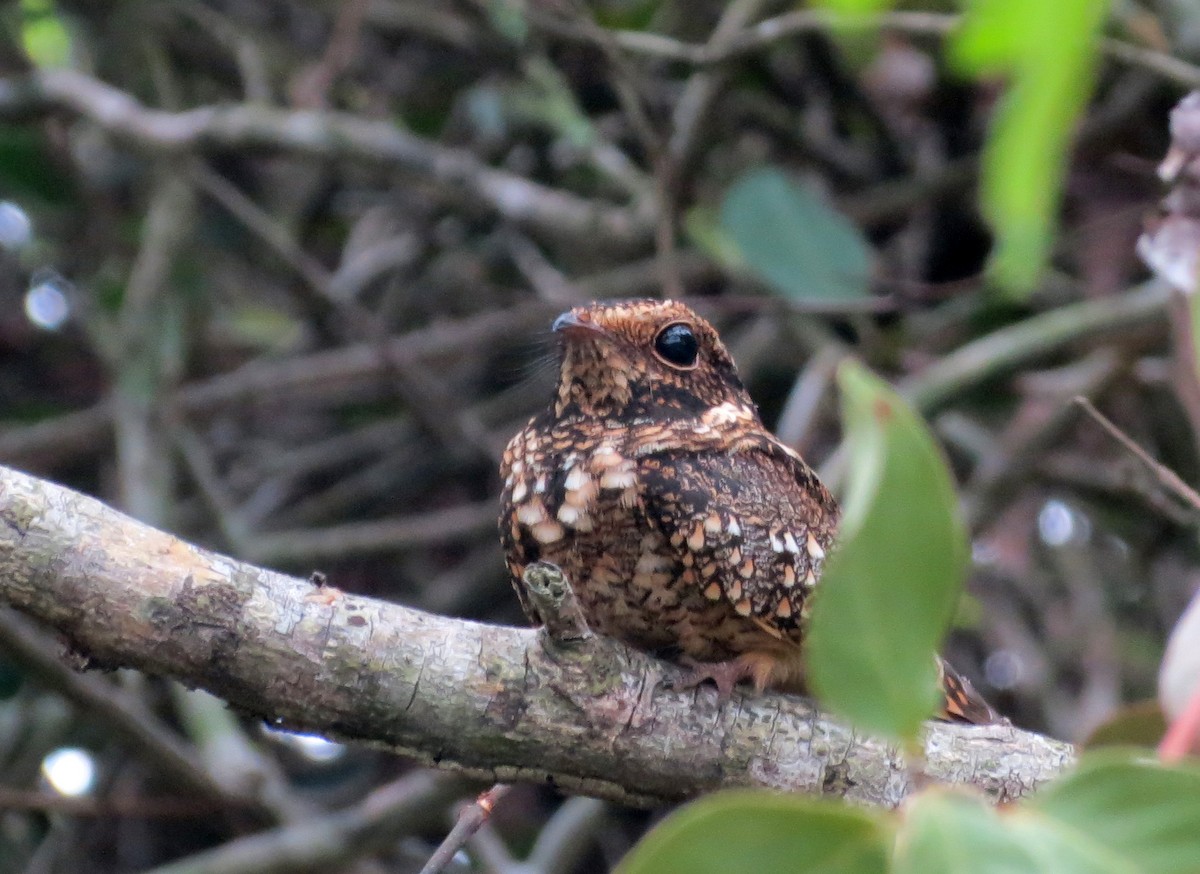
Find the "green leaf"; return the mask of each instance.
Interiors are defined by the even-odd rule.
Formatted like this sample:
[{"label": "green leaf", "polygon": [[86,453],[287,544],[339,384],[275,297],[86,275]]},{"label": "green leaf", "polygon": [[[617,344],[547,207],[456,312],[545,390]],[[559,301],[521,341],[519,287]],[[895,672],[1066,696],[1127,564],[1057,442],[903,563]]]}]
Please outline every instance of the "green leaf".
[{"label": "green leaf", "polygon": [[56,12],[54,3],[49,0],[21,0],[22,17],[21,34],[24,48],[27,55],[38,67],[61,67],[67,64],[70,54],[70,36]]},{"label": "green leaf", "polygon": [[720,209],[720,228],[737,247],[746,266],[780,294],[798,300],[853,300],[868,295],[872,261],[870,249],[854,225],[802,186],[796,184],[779,168],[763,167],[748,171],[728,190]]},{"label": "green leaf", "polygon": [[1031,874],[1040,870],[1029,853],[1008,831],[994,808],[981,798],[956,790],[937,788],[920,793],[904,808],[904,820],[897,838],[892,874],[939,874],[945,872],[980,874]]},{"label": "green leaf", "polygon": [[592,13],[598,25],[611,30],[651,30],[656,17],[661,11],[663,3],[659,0],[625,0],[620,3],[609,3],[593,4]]},{"label": "green leaf", "polygon": [[749,791],[717,793],[678,810],[653,829],[618,866],[617,874],[724,874],[740,871],[768,874],[803,871],[807,874],[882,874],[886,869],[886,857],[891,841],[883,820],[859,809],[813,799]]},{"label": "green leaf", "polygon": [[1028,802],[999,811],[980,798],[956,790],[940,789],[923,792],[908,805],[896,842],[895,874],[935,874],[968,871],[978,874],[1077,874],[1135,874],[1182,874],[1200,869],[1200,769],[1162,766],[1139,760],[1127,753],[1108,753],[1085,756],[1076,770],[1053,782]]},{"label": "green leaf", "polygon": [[743,269],[745,265],[739,248],[722,228],[716,210],[706,205],[696,205],[686,211],[683,220],[683,229],[689,242],[715,262],[730,270]]},{"label": "green leaf", "polygon": [[1051,784],[1021,809],[1044,816],[1065,839],[1077,844],[1085,842],[1101,847],[1106,857],[1122,862],[1110,870],[1155,872],[1164,874],[1200,871],[1200,769],[1195,765],[1165,767],[1147,759],[1145,752],[1105,751],[1087,755],[1076,770]]},{"label": "green leaf", "polygon": [[1051,253],[1071,132],[1092,90],[1100,33],[1109,6],[1106,0],[969,0],[961,29],[950,41],[951,56],[962,70],[978,75],[1011,74],[1011,84],[996,112],[990,137],[984,151],[982,193],[983,209],[997,236],[990,267],[994,280],[1012,292],[1026,292],[1035,285]]},{"label": "green leaf", "polygon": [[1123,706],[1092,731],[1081,746],[1091,749],[1114,746],[1127,748],[1135,746],[1153,750],[1162,739],[1167,727],[1166,721],[1158,702],[1150,699]]},{"label": "green leaf", "polygon": [[968,558],[966,531],[957,512],[957,498],[943,456],[926,425],[896,392],[857,363],[848,360],[838,370],[849,459],[849,480],[839,541],[822,576],[814,600],[806,654],[810,682],[819,699],[866,730],[897,738],[914,739],[923,721],[931,715],[938,693],[935,654],[954,614]]},{"label": "green leaf", "polygon": [[230,308],[223,318],[217,318],[217,325],[227,329],[232,340],[255,349],[267,351],[283,351],[295,348],[302,338],[303,329],[299,321],[282,311],[253,302],[247,302]]},{"label": "green leaf", "polygon": [[49,205],[58,206],[69,204],[75,196],[72,180],[49,157],[50,151],[42,131],[12,125],[0,124],[0,188],[8,197],[21,198],[31,197],[40,199]]}]

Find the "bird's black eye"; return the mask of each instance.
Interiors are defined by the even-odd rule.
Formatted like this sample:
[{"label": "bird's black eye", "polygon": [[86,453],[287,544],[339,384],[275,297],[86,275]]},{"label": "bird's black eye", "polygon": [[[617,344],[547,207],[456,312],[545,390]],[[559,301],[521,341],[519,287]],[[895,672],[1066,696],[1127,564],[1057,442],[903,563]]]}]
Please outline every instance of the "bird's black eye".
[{"label": "bird's black eye", "polygon": [[699,342],[691,326],[684,323],[673,323],[662,329],[654,339],[654,348],[657,355],[665,362],[674,367],[687,369],[696,366],[699,347]]}]

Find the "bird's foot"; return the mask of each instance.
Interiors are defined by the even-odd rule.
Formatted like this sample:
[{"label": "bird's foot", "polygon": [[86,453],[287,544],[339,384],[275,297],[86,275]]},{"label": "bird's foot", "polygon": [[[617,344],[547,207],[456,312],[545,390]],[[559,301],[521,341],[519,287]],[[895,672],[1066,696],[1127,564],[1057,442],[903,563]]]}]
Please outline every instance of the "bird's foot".
[{"label": "bird's foot", "polygon": [[751,680],[756,691],[761,692],[768,684],[778,660],[773,656],[763,653],[746,653],[736,658],[721,662],[701,662],[685,656],[679,660],[689,671],[685,676],[668,684],[673,690],[685,690],[692,689],[707,681],[714,682],[718,691],[718,703],[723,704],[729,700],[736,685],[743,680]]}]

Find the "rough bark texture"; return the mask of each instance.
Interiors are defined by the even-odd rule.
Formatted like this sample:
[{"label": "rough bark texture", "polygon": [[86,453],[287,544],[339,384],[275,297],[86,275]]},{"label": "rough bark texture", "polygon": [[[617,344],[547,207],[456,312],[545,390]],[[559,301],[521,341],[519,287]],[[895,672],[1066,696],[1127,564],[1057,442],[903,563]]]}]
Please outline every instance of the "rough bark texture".
[{"label": "rough bark texture", "polygon": [[722,787],[758,785],[894,806],[918,779],[972,783],[999,800],[1024,795],[1072,762],[1070,745],[1009,727],[928,726],[924,773],[914,773],[892,747],[859,737],[797,696],[737,696],[720,708],[711,688],[676,693],[661,685],[676,669],[597,636],[559,642],[527,629],[491,626],[433,615],[350,594],[225,558],[138,523],[88,497],[8,469],[0,467],[0,599],[62,632],[75,650],[100,667],[130,666],[208,690],[273,724],[387,747],[421,762],[496,781],[544,781],[572,791],[642,806],[670,802]]}]

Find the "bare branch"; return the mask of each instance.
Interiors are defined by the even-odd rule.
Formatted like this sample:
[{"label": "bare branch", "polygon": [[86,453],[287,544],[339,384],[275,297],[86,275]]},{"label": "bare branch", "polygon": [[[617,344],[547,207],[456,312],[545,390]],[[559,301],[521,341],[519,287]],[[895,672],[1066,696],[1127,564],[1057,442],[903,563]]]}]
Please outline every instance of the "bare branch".
[{"label": "bare branch", "polygon": [[[441,617],[323,587],[216,555],[133,521],[89,497],[0,467],[0,598],[62,632],[76,648],[103,666],[131,666],[208,690],[275,725],[382,745],[419,761],[495,782],[535,781],[628,804],[657,805],[727,786],[759,785],[893,806],[911,789],[907,767],[896,749],[857,735],[795,696],[739,696],[720,708],[711,689],[675,692],[661,684],[678,670],[597,635],[573,643],[555,642],[533,630],[499,627]],[[999,799],[1022,796],[1070,764],[1070,745],[1005,726],[929,725],[923,779],[973,783]]]},{"label": "bare branch", "polygon": [[449,833],[422,869],[420,874],[438,874],[447,867],[464,844],[488,821],[495,806],[513,787],[506,784],[498,784],[478,796],[474,804],[465,807],[460,811],[457,821]]},{"label": "bare branch", "polygon": [[352,114],[327,111],[298,110],[290,111],[250,104],[202,107],[176,113],[146,108],[128,94],[94,78],[68,69],[42,70],[22,77],[0,79],[0,119],[11,121],[62,110],[88,119],[117,139],[142,150],[163,154],[196,153],[242,149],[273,149],[320,159],[337,159],[381,165],[424,177],[485,205],[502,216],[553,238],[584,239],[623,248],[649,244],[654,231],[652,216],[628,209],[590,201],[571,193],[541,185],[519,175],[489,167],[468,151],[443,146],[412,134],[387,121],[367,120]]}]

